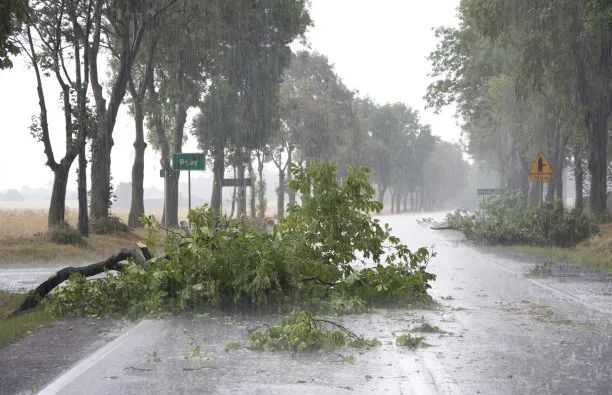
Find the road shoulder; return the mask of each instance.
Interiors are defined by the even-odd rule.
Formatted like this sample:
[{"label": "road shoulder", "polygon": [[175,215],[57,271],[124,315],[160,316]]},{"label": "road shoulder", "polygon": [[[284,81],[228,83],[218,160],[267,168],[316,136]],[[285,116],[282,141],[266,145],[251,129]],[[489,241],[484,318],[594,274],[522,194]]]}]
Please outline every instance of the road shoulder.
[{"label": "road shoulder", "polygon": [[0,394],[27,394],[36,393],[48,383],[82,358],[120,335],[122,331],[129,323],[110,320],[82,319],[70,319],[57,321],[12,344],[0,349]]}]

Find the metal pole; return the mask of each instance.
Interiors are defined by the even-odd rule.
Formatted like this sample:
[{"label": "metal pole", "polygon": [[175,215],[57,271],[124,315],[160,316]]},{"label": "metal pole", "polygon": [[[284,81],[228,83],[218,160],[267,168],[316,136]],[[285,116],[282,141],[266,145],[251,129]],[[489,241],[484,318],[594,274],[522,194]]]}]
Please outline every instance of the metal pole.
[{"label": "metal pole", "polygon": [[[188,174],[188,216],[191,211],[191,172],[189,169]],[[189,221],[189,225],[190,227],[190,223]]]}]

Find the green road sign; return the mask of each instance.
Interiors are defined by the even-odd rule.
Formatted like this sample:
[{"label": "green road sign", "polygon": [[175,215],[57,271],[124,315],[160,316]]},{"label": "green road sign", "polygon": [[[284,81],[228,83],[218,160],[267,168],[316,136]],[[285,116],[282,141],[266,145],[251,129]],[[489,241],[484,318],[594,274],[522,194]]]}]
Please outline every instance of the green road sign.
[{"label": "green road sign", "polygon": [[173,158],[172,167],[174,170],[181,171],[192,171],[205,170],[205,154],[201,153],[182,153],[178,154],[175,154]]}]

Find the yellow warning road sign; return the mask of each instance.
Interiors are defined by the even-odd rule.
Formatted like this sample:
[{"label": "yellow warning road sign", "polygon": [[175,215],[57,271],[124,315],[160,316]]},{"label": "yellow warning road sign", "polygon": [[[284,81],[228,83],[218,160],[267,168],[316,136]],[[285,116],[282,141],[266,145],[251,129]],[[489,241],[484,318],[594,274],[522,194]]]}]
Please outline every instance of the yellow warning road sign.
[{"label": "yellow warning road sign", "polygon": [[531,181],[548,182],[552,181],[553,175],[553,168],[551,164],[545,159],[544,154],[540,152],[537,157],[532,163],[529,178]]}]

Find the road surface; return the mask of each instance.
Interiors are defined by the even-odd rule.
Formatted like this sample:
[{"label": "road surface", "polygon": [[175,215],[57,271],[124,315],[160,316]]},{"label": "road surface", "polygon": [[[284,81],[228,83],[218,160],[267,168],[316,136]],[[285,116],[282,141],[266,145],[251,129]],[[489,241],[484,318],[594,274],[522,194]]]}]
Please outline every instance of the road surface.
[{"label": "road surface", "polygon": [[[430,268],[438,277],[431,292],[441,306],[430,310],[377,310],[371,314],[343,317],[342,322],[355,331],[382,341],[382,346],[370,351],[360,352],[344,350],[337,354],[293,355],[289,353],[259,353],[243,349],[227,352],[223,349],[228,342],[246,343],[248,329],[278,319],[271,316],[193,316],[140,322],[123,335],[87,357],[44,387],[40,394],[365,394],[606,394],[612,393],[612,284],[608,278],[567,270],[558,276],[535,278],[528,275],[535,264],[526,260],[508,257],[493,251],[474,247],[465,242],[460,234],[450,231],[436,232],[416,223],[417,215],[382,217],[410,247],[433,246],[437,254]],[[423,322],[437,325],[447,333],[426,335],[430,347],[412,351],[394,346],[393,337]],[[348,355],[354,355],[353,364],[342,359]]]}]

